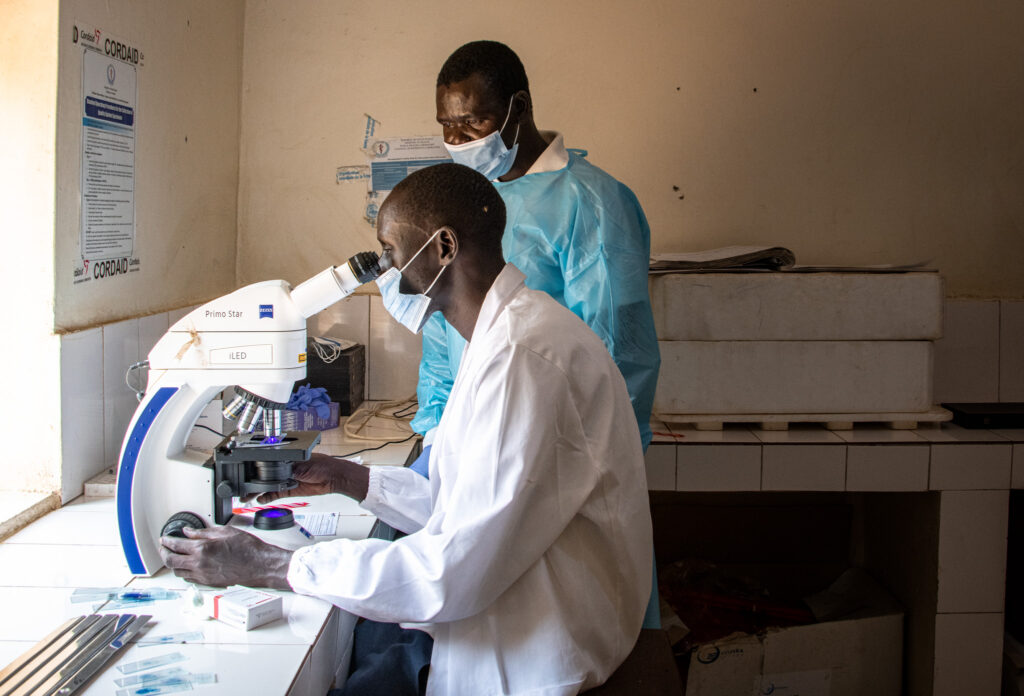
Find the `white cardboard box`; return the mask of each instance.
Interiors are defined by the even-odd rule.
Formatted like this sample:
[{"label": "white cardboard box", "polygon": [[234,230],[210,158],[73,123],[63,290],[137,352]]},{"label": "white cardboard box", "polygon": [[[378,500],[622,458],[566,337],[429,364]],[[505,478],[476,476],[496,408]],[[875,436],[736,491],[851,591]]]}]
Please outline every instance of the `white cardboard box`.
[{"label": "white cardboard box", "polygon": [[282,596],[240,586],[233,586],[212,596],[212,617],[222,622],[247,631],[280,618],[283,616],[283,603]]},{"label": "white cardboard box", "polygon": [[927,411],[932,405],[932,360],[933,344],[929,341],[791,341],[659,341],[662,362],[654,403],[654,412],[662,414],[788,414],[841,413],[906,413]]},{"label": "white cardboard box", "polygon": [[789,340],[932,340],[940,337],[942,329],[943,282],[938,273],[723,273],[669,274],[651,277],[650,286],[653,314],[658,337],[663,340],[680,341]]},{"label": "white cardboard box", "polygon": [[770,630],[763,635],[738,634],[699,646],[691,656],[685,696],[752,696],[770,693],[780,696],[897,696],[901,693],[902,671],[903,614],[897,603],[860,570],[852,568],[823,593],[808,601],[821,623]]}]

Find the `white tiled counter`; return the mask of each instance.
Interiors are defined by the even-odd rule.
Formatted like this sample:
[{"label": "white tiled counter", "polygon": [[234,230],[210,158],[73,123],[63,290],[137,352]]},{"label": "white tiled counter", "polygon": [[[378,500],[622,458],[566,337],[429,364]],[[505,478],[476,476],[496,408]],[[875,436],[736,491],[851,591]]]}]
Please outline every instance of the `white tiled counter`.
[{"label": "white tiled counter", "polygon": [[[194,673],[216,672],[218,684],[195,689],[219,696],[252,696],[256,695],[323,696],[336,677],[347,673],[351,634],[356,618],[317,598],[283,592],[285,618],[247,632],[187,614],[185,598],[112,611],[116,613],[152,614],[154,618],[146,633],[154,636],[202,630],[203,640],[196,643],[154,646],[132,645],[118,657],[120,663],[177,652],[187,659],[177,665]],[[114,498],[80,498],[38,520],[0,544],[0,660],[0,668],[18,657],[68,618],[92,612],[96,605],[71,603],[70,598],[75,588],[104,587],[148,587],[185,588],[189,586],[165,569],[150,578],[133,577],[124,560],[117,533]],[[311,504],[300,512],[339,511],[338,537],[364,538],[375,520],[351,500],[338,494],[304,499]],[[347,454],[363,448],[380,446],[381,441],[349,440],[341,428],[323,432],[319,450],[331,454]],[[364,464],[405,464],[416,444],[415,439],[363,453]],[[109,663],[81,694],[113,694],[117,689],[113,679],[123,676]]]},{"label": "white tiled counter", "polygon": [[652,423],[656,436],[646,455],[649,489],[690,495],[734,493],[748,501],[750,493],[787,496],[792,492],[839,495],[858,509],[856,560],[878,577],[907,609],[905,664],[906,693],[910,696],[929,694],[999,695],[1001,678],[1009,489],[1024,487],[1024,430],[969,430],[950,424],[905,431],[868,427],[834,432],[814,425],[792,427],[789,431],[767,431],[731,425],[720,431],[700,431],[688,425]]}]

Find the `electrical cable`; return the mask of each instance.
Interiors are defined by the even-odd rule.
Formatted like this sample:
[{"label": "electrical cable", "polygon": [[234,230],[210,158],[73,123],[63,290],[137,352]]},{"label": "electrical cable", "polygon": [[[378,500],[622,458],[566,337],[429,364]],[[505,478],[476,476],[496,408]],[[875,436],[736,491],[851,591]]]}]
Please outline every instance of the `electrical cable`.
[{"label": "electrical cable", "polygon": [[219,432],[211,427],[201,424],[196,423],[193,427],[196,428],[202,428],[211,432],[223,438],[228,436]]},{"label": "electrical cable", "polygon": [[135,386],[130,383],[129,377],[133,371],[149,367],[149,360],[144,360],[133,364],[128,367],[125,374],[125,384],[136,394],[137,401],[141,402],[146,393],[141,386]]},{"label": "electrical cable", "polygon": [[333,458],[340,459],[345,459],[365,452],[379,450],[392,444],[398,444],[406,442],[419,435],[414,432],[403,440],[385,442],[379,446],[366,448],[341,455],[328,455]]},{"label": "electrical cable", "polygon": [[[411,433],[400,439],[393,439],[388,442],[405,442],[414,434],[409,424],[412,416],[398,416],[397,414],[407,410],[417,402],[414,395],[400,400],[376,402],[369,406],[362,406],[350,415],[344,425],[343,432],[348,438],[357,440],[381,441],[385,438],[360,434],[363,429],[375,418],[387,421],[393,421],[397,426],[398,433],[403,435]],[[393,413],[389,411],[397,408]]]},{"label": "electrical cable", "polygon": [[403,413],[406,411],[419,405],[414,402],[408,406],[395,411],[392,415],[397,418],[401,418],[403,419],[411,416],[415,411],[411,413]]},{"label": "electrical cable", "polygon": [[342,351],[341,343],[333,339],[326,337],[312,337],[312,346],[315,352],[322,362],[326,364],[334,362],[340,355]]}]

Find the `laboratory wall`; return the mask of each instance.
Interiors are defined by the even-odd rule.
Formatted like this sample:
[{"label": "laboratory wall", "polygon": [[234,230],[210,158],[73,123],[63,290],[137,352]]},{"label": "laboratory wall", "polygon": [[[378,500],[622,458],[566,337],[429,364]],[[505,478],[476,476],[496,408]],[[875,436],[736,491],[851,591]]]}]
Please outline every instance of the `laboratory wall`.
[{"label": "laboratory wall", "polygon": [[364,220],[366,181],[337,183],[337,167],[367,163],[362,149],[369,115],[379,136],[435,134],[434,89],[437,71],[454,47],[482,37],[506,42],[519,53],[530,77],[537,125],[564,133],[567,145],[589,150],[589,159],[634,188],[649,216],[653,251],[690,251],[739,244],[779,244],[793,249],[799,263],[857,265],[929,262],[944,274],[952,298],[1024,298],[1024,276],[1015,260],[1024,258],[1024,31],[1024,4],[1016,0],[926,2],[922,0],[831,2],[677,1],[626,3],[610,0],[486,3],[462,9],[434,0],[418,2],[247,1],[245,15],[238,221],[238,283],[280,276],[294,282],[375,243],[373,230]]},{"label": "laboratory wall", "polygon": [[[141,2],[129,0],[67,0],[60,3],[56,142],[55,327],[60,333],[177,308],[219,295],[235,288],[240,90],[244,0]],[[82,259],[83,48],[76,40],[75,29],[94,31],[139,51],[134,154],[134,244],[129,264],[102,267],[95,259]],[[130,69],[129,64],[117,64],[118,69]]]},{"label": "laboratory wall", "polygon": [[[0,291],[4,299],[4,326],[0,352],[0,372],[5,396],[0,403],[0,420],[12,437],[6,438],[0,495],[9,490],[53,491],[59,483],[60,471],[59,369],[60,351],[59,339],[52,333],[54,240],[54,139],[58,52],[54,38],[58,21],[58,0],[6,0],[0,3],[0,25],[8,29],[0,48],[0,162],[0,207],[3,211],[4,264],[0,277]],[[4,514],[0,503],[0,524]]]}]

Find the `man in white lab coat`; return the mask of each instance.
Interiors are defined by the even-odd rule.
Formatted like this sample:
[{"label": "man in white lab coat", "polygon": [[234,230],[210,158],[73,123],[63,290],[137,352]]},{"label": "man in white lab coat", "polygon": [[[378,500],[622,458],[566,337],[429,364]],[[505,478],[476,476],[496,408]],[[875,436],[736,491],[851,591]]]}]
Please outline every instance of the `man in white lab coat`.
[{"label": "man in white lab coat", "polygon": [[186,539],[163,538],[165,563],[181,576],[202,583],[266,585],[321,597],[346,610],[376,622],[413,624],[433,637],[427,694],[574,694],[603,683],[632,650],[651,590],[651,528],[640,438],[637,428],[621,426],[635,420],[624,380],[601,340],[577,317],[546,294],[526,288],[522,272],[502,259],[501,238],[506,216],[501,198],[485,177],[462,165],[446,164],[413,173],[392,192],[379,213],[378,236],[391,269],[380,283],[385,304],[398,320],[414,331],[436,310],[469,341],[431,452],[429,479],[401,467],[366,467],[321,456],[293,468],[301,487],[288,495],[344,492],[407,536],[392,542],[374,539],[326,541],[291,552],[270,546],[234,528],[186,531]]}]

